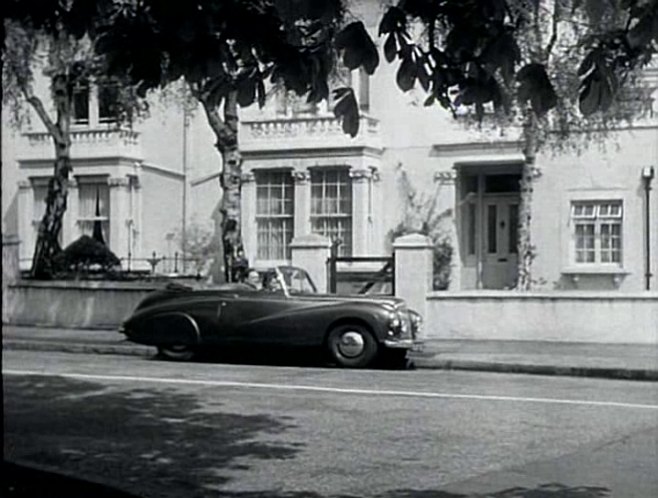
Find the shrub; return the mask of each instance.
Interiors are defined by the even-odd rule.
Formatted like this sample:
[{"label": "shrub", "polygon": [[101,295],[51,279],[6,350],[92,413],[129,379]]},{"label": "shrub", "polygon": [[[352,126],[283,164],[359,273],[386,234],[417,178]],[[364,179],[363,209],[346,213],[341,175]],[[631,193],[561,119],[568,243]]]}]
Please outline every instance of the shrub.
[{"label": "shrub", "polygon": [[86,235],[83,235],[64,249],[59,255],[55,257],[54,264],[57,272],[69,273],[71,272],[75,273],[95,271],[99,271],[103,273],[110,273],[120,266],[120,260],[106,245]]}]

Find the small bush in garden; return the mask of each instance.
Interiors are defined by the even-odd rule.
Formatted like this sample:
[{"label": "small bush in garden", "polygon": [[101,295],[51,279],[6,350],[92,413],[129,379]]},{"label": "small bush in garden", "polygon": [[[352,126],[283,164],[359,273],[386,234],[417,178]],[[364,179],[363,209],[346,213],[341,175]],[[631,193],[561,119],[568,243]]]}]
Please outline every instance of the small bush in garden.
[{"label": "small bush in garden", "polygon": [[419,233],[429,237],[432,243],[433,255],[433,290],[447,290],[450,282],[452,264],[453,248],[449,236],[443,229],[443,222],[451,218],[453,214],[453,209],[437,210],[439,193],[438,189],[430,195],[423,193],[419,193],[411,183],[404,168],[399,163],[398,168],[398,178],[400,194],[405,203],[403,220],[392,230],[388,234],[389,241],[393,242],[398,237],[413,233]]},{"label": "small bush in garden", "polygon": [[110,273],[120,267],[120,260],[106,245],[86,235],[83,235],[64,249],[56,258],[54,262],[58,272],[63,273],[77,273],[95,271],[93,272]]}]

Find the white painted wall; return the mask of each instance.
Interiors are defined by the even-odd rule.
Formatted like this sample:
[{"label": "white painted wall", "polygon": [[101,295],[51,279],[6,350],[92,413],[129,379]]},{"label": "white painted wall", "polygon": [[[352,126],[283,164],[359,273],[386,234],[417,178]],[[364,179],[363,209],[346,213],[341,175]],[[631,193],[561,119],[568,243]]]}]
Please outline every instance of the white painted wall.
[{"label": "white painted wall", "polygon": [[425,335],[429,339],[518,340],[545,341],[658,344],[658,293],[631,293],[627,294],[577,291],[558,293],[512,293],[501,291],[480,291],[455,293],[431,293],[427,299],[427,314],[425,322]]}]

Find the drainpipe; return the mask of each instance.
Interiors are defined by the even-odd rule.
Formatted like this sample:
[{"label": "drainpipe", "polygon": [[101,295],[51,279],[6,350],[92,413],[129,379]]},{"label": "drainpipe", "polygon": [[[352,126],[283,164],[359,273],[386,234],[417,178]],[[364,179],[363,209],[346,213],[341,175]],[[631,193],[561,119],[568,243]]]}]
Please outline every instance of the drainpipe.
[{"label": "drainpipe", "polygon": [[187,147],[188,137],[187,139],[189,120],[188,121],[187,102],[184,102],[183,107],[182,156],[183,181],[182,204],[182,229],[181,238],[182,260],[182,273],[186,275],[187,229],[187,184],[188,180],[187,169]]},{"label": "drainpipe", "polygon": [[651,182],[654,177],[655,172],[653,166],[649,166],[642,169],[642,177],[644,181],[645,199],[645,278],[645,289],[650,291],[652,274],[651,271],[651,252],[650,254],[651,244],[650,217],[650,200]]}]

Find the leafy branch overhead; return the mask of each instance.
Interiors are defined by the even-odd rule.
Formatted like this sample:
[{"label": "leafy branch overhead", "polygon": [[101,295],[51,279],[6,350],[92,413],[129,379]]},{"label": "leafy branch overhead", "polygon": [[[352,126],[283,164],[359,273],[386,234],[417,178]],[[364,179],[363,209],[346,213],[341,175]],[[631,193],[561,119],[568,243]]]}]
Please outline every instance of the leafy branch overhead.
[{"label": "leafy branch overhead", "polygon": [[[582,54],[578,94],[581,112],[585,115],[607,110],[628,74],[648,62],[658,47],[658,0],[619,0],[603,4],[597,0],[556,0],[551,2],[506,0],[459,0],[438,2],[429,0],[402,0],[386,10],[380,21],[378,33],[383,40],[383,53],[388,62],[399,61],[396,77],[397,86],[405,93],[418,85],[428,94],[425,105],[439,104],[452,111],[461,106],[472,106],[481,119],[485,105],[490,104],[497,110],[508,112],[514,99],[521,105],[528,103],[536,116],[542,116],[558,104],[558,96],[548,68],[562,23],[602,26],[576,40],[575,50]],[[370,73],[377,63],[368,34],[358,26],[352,24],[337,37],[337,48],[344,52],[343,62],[350,68],[361,66]],[[542,37],[534,30],[536,25],[545,25],[547,44],[539,49],[532,44]],[[353,119],[352,100],[340,107],[340,115],[347,119]],[[416,36],[421,28],[423,36]]]}]

